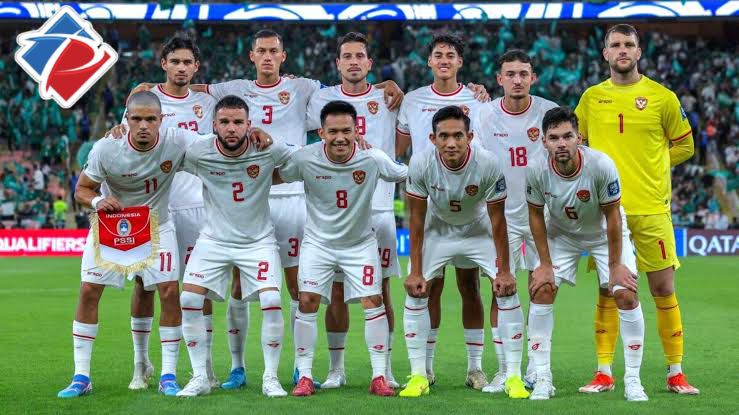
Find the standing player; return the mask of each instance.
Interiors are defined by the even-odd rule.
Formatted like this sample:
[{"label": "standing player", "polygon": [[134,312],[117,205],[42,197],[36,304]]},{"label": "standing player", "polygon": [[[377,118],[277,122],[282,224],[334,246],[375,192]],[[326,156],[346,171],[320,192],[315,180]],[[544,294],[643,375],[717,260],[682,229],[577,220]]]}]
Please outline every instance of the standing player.
[{"label": "standing player", "polygon": [[[574,285],[579,261],[583,251],[588,251],[597,265],[601,289],[612,291],[616,301],[621,324],[625,366],[625,396],[628,401],[644,401],[648,400],[640,381],[639,372],[643,355],[644,321],[637,294],[636,265],[628,230],[624,228],[620,210],[621,195],[618,172],[612,160],[601,152],[580,146],[581,140],[578,134],[577,118],[568,108],[555,108],[547,112],[543,120],[544,144],[549,156],[532,160],[526,171],[526,196],[529,207],[530,226],[542,263],[534,270],[530,283],[529,335],[530,341],[529,353],[535,362],[537,379],[530,399],[545,400],[555,395],[550,366],[551,339],[554,324],[553,305],[558,289],[562,282]],[[545,225],[544,205],[548,208],[548,217]]]},{"label": "standing player", "polygon": [[[227,95],[235,95],[243,98],[252,109],[251,115],[253,123],[276,139],[297,146],[304,146],[307,141],[305,122],[306,118],[307,105],[312,94],[322,87],[319,81],[302,78],[284,78],[280,76],[280,68],[287,58],[282,38],[278,33],[270,30],[260,30],[254,37],[249,55],[256,68],[257,80],[235,80],[223,83],[208,85],[205,90],[218,100]],[[275,232],[289,293],[292,299],[290,306],[290,320],[292,325],[298,305],[298,286],[297,281],[300,243],[302,239],[305,220],[305,198],[302,182],[277,185],[272,188],[270,202],[272,220],[276,227]],[[385,89],[386,98],[392,96],[390,108],[399,105],[402,93],[392,81]],[[241,297],[237,284],[232,292],[232,299]],[[233,300],[229,304],[237,305],[239,301]]]},{"label": "standing player", "polygon": [[[637,64],[641,54],[638,34],[632,25],[620,24],[609,29],[605,35],[603,54],[609,65],[611,78],[586,90],[576,109],[580,124],[580,132],[591,147],[605,153],[613,159],[621,174],[623,189],[623,205],[636,250],[638,269],[646,274],[657,309],[657,325],[667,364],[667,389],[680,394],[698,394],[699,390],[688,383],[681,367],[683,352],[683,332],[680,310],[675,293],[674,274],[679,265],[670,213],[671,183],[670,168],[689,159],[694,151],[691,127],[676,95],[665,87],[639,73]],[[598,369],[594,380],[579,391],[590,393],[612,390],[615,384],[610,371],[619,328],[615,301],[606,290],[601,290],[596,310],[595,325],[596,349],[598,357]]]},{"label": "standing player", "polygon": [[529,396],[520,377],[523,329],[523,315],[517,293],[515,280],[509,269],[509,253],[504,204],[506,197],[506,181],[495,156],[484,149],[469,146],[474,134],[470,131],[470,120],[458,106],[448,106],[438,110],[432,119],[433,129],[430,140],[435,146],[413,156],[410,163],[407,190],[410,205],[411,271],[405,282],[407,293],[404,315],[405,336],[412,372],[406,388],[399,395],[403,397],[418,397],[429,393],[425,352],[430,326],[428,296],[439,279],[439,272],[450,262],[470,263],[481,268],[492,279],[500,311],[503,345],[508,363],[505,390],[511,398],[525,398]]},{"label": "standing player", "polygon": [[[320,117],[321,109],[329,102],[335,100],[343,100],[353,105],[357,113],[357,133],[375,148],[382,151],[391,158],[395,158],[395,131],[397,112],[389,110],[385,105],[381,105],[384,93],[367,82],[367,75],[372,67],[372,60],[368,55],[368,43],[364,35],[351,31],[338,41],[336,64],[342,78],[342,84],[318,90],[311,98],[308,109],[307,127],[309,131],[321,127]],[[391,370],[391,357],[394,323],[394,316],[390,292],[390,278],[400,276],[397,254],[395,221],[393,206],[395,183],[379,180],[372,201],[372,227],[377,239],[382,271],[382,295],[387,315],[389,330],[386,379],[389,385],[394,388],[398,387]],[[331,302],[327,308],[325,320],[330,358],[329,373],[320,388],[336,388],[345,384],[344,361],[344,347],[349,324],[348,308],[344,300],[343,274],[339,273],[334,280]]]},{"label": "standing player", "polygon": [[[207,94],[188,90],[190,82],[199,68],[200,51],[191,38],[181,34],[176,34],[166,42],[162,50],[160,64],[166,75],[166,83],[158,84],[149,89],[160,99],[163,117],[160,128],[176,127],[203,134],[210,134],[212,130],[212,117],[215,100]],[[172,183],[169,204],[172,221],[176,231],[180,272],[184,272],[186,264],[205,219],[200,179],[186,172],[177,172]],[[144,389],[148,387],[148,379],[153,370],[148,355],[148,342],[151,329],[154,310],[154,293],[144,290],[141,280],[137,278],[132,300],[131,330],[134,344],[134,374],[128,389]],[[212,302],[207,299],[204,309],[206,326],[208,333],[207,349],[208,363],[208,378],[214,387],[219,385],[212,368],[211,348],[212,328]],[[167,387],[166,383],[159,388]]]},{"label": "standing player", "polygon": [[262,346],[265,366],[262,391],[267,397],[281,397],[287,395],[278,381],[277,372],[283,337],[283,322],[279,288],[281,284],[279,256],[269,212],[268,197],[274,168],[284,162],[292,151],[287,145],[279,143],[261,152],[246,139],[249,125],[247,104],[236,96],[226,96],[215,105],[214,128],[217,136],[193,144],[186,152],[184,169],[203,180],[206,205],[206,223],[197,241],[186,270],[181,301],[183,316],[183,333],[193,367],[193,377],[178,395],[186,397],[207,394],[211,389],[207,374],[207,336],[203,308],[206,296],[222,302],[227,296],[227,289],[232,267],[239,267],[243,299],[250,300],[259,299],[263,313],[262,324]]},{"label": "standing player", "polygon": [[[415,155],[433,147],[428,138],[432,132],[432,118],[438,110],[449,105],[458,105],[472,120],[472,130],[476,130],[479,110],[483,104],[475,98],[475,93],[457,81],[457,73],[463,63],[464,43],[457,36],[445,34],[435,36],[429,46],[428,65],[431,69],[434,77],[434,84],[411,91],[405,98],[400,110],[398,118],[396,154],[404,154],[410,144]],[[484,341],[484,310],[479,290],[479,278],[477,265],[455,263],[457,284],[463,303],[463,321],[468,360],[466,384],[478,390],[482,389],[487,381],[481,365]],[[441,320],[441,295],[444,285],[444,269],[441,276],[431,288],[429,303],[429,310],[431,317],[431,329],[428,339],[426,355],[426,367],[430,384],[434,384],[433,360],[436,343],[436,337]]]},{"label": "standing player", "polygon": [[331,101],[322,108],[320,116],[322,128],[318,131],[323,141],[297,151],[280,171],[281,178],[288,182],[302,180],[306,186],[307,218],[300,262],[300,306],[296,316],[294,332],[296,360],[300,378],[292,394],[296,396],[309,396],[315,392],[312,376],[312,364],[317,334],[317,314],[320,302],[330,302],[332,283],[337,267],[344,273],[344,299],[348,302],[362,302],[365,318],[365,338],[368,348],[373,372],[370,393],[381,396],[393,396],[394,392],[385,381],[388,332],[388,322],[381,292],[382,282],[377,242],[370,221],[371,202],[379,180],[397,182],[405,180],[408,167],[396,163],[378,148],[358,152],[356,141],[356,111],[352,105],[343,101]]},{"label": "standing player", "polygon": [[[527,270],[530,276],[538,260],[534,242],[529,226],[525,198],[525,169],[529,161],[541,156],[545,150],[539,141],[541,124],[545,112],[558,106],[552,102],[537,96],[530,95],[530,88],[537,80],[530,57],[523,50],[513,49],[503,54],[498,60],[497,83],[503,88],[504,96],[480,107],[480,122],[478,141],[482,146],[502,159],[507,187],[506,215],[512,272]],[[498,371],[490,383],[483,388],[483,392],[495,393],[504,391],[505,373],[505,358],[497,322],[497,305],[493,297],[490,316],[493,342],[499,365]],[[529,358],[529,368],[533,367]]]},{"label": "standing player", "polygon": [[[182,164],[186,146],[199,137],[196,133],[174,128],[159,131],[162,117],[161,106],[157,96],[150,92],[140,92],[132,95],[127,102],[127,120],[130,130],[127,139],[104,138],[95,144],[85,168],[79,179],[75,194],[79,204],[108,212],[115,212],[130,206],[149,206],[159,217],[159,261],[136,274],[146,291],[158,290],[161,302],[160,331],[162,335],[162,381],[166,386],[164,393],[180,391],[176,381],[176,367],[181,336],[181,320],[178,289],[178,255],[174,227],[168,213],[169,190],[176,172]],[[57,395],[62,398],[77,397],[91,392],[92,386],[89,375],[92,346],[98,332],[98,305],[105,286],[123,288],[126,275],[96,265],[92,231],[88,237],[82,260],[82,281],[79,301],[73,326],[75,373],[72,383]],[[102,183],[106,184],[109,193],[104,197],[97,193]]]}]

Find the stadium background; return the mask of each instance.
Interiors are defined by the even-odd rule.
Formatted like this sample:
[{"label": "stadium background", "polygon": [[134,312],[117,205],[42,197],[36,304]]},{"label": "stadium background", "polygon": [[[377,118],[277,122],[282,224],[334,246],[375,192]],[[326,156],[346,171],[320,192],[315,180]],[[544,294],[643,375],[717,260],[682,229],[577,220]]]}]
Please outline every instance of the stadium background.
[{"label": "stadium background", "polygon": [[[0,258],[0,298],[6,315],[24,311],[29,305],[28,298],[59,315],[48,318],[33,313],[20,316],[10,327],[24,332],[39,325],[51,330],[46,337],[28,333],[27,338],[51,343],[54,353],[43,361],[59,366],[59,375],[44,380],[54,384],[44,393],[32,393],[33,399],[9,406],[12,412],[82,410],[73,404],[56,407],[50,391],[62,386],[70,370],[71,352],[67,326],[75,302],[80,252],[88,224],[86,213],[73,202],[73,187],[94,141],[121,119],[125,97],[137,83],[164,81],[158,58],[161,41],[179,29],[192,33],[202,52],[201,67],[193,82],[213,83],[238,78],[255,78],[254,68],[248,58],[251,34],[264,27],[282,33],[288,58],[281,72],[320,80],[329,86],[340,82],[334,63],[336,38],[347,31],[361,31],[370,38],[370,56],[375,60],[369,81],[395,80],[406,93],[432,81],[426,62],[426,46],[436,31],[453,31],[469,42],[459,80],[484,84],[493,98],[503,94],[495,81],[495,59],[508,48],[517,47],[530,52],[540,79],[531,93],[574,107],[585,88],[608,77],[608,69],[600,54],[603,33],[610,23],[627,21],[636,25],[642,35],[640,71],[675,91],[690,119],[696,146],[695,157],[673,170],[672,214],[680,255],[709,256],[728,255],[732,258],[686,258],[678,276],[685,307],[688,370],[705,393],[689,404],[695,411],[722,412],[739,404],[734,396],[718,404],[713,375],[699,361],[715,368],[721,378],[726,369],[735,386],[737,367],[735,347],[725,337],[737,328],[736,307],[715,298],[739,293],[731,277],[739,274],[735,255],[739,254],[739,74],[737,1],[637,2],[650,5],[659,2],[665,13],[643,8],[636,16],[618,3],[580,4],[582,18],[574,18],[576,6],[554,2],[544,7],[511,2],[462,16],[473,20],[450,20],[417,6],[412,14],[399,7],[387,7],[395,16],[363,10],[362,21],[326,21],[325,12],[336,5],[315,1],[295,2],[298,7],[285,16],[286,7],[252,6],[237,22],[223,20],[213,5],[203,14],[203,2],[190,2],[188,6],[165,1],[150,4],[144,13],[128,13],[134,6],[120,5],[94,17],[93,26],[119,54],[118,63],[73,107],[64,111],[55,102],[40,100],[35,82],[13,61],[16,34],[39,27],[56,5],[37,3],[35,10],[17,3],[0,3],[0,256],[22,256],[14,259]],[[555,368],[586,367],[575,375],[570,389],[588,377],[592,352],[589,318],[595,295],[594,283],[586,279],[576,293],[562,293],[572,302],[558,307],[558,328],[566,312],[583,315],[579,345],[586,350],[580,356],[575,342],[554,352]],[[460,383],[451,346],[460,340],[458,321],[459,302],[448,289],[441,337],[448,340],[448,363],[444,359],[437,370],[448,377],[449,395],[439,394],[434,409],[457,412],[463,399],[483,406],[488,398],[451,386]],[[130,342],[126,328],[122,331],[106,330],[101,338],[115,335],[116,339],[96,343],[92,371],[102,373],[113,355],[123,356],[122,379],[129,375]],[[143,400],[126,393],[124,382],[111,375],[109,393],[116,394],[107,405],[100,395],[84,401],[102,400],[86,410],[116,411],[111,401],[135,411],[158,399],[154,394]],[[650,295],[644,291],[648,341],[653,345],[645,356],[644,379],[661,364]],[[115,293],[103,299],[102,327],[124,326],[127,296]],[[685,411],[688,400],[651,393],[650,409],[657,400],[674,412]],[[570,393],[549,409],[564,410],[574,401],[586,408],[598,403]],[[339,392],[325,399],[329,408],[344,399],[364,406],[361,388],[343,398]],[[396,340],[396,377],[408,370],[403,346]],[[396,199],[396,217],[400,228],[405,224],[404,201]],[[486,348],[485,366],[490,375],[495,365],[491,347]],[[7,350],[23,357],[23,336]],[[12,398],[14,389],[3,383],[0,401]],[[365,366],[363,353],[353,359],[348,352],[348,365]],[[722,369],[720,353],[732,353],[735,358]],[[250,348],[252,370],[260,366],[255,347]],[[604,401],[628,412],[618,396]],[[399,232],[401,253],[407,252],[407,235]],[[277,21],[264,16],[297,17],[303,21]],[[182,380],[188,364],[184,351],[179,369]],[[348,342],[361,351],[357,329]],[[215,340],[225,363],[225,338]],[[301,8],[310,4],[325,5],[320,13]],[[19,367],[35,368],[32,362],[8,360]],[[412,406],[391,403],[388,410],[408,410]],[[28,256],[73,256],[66,259],[28,258]],[[282,369],[292,354],[286,343]],[[189,410],[179,403],[161,410]],[[294,403],[281,406],[280,411],[300,407]],[[323,396],[310,401],[318,409]],[[223,397],[233,404],[240,402],[237,397]],[[78,2],[76,9],[91,7],[85,2]],[[516,404],[520,411],[537,410]],[[510,405],[496,397],[494,404]],[[453,7],[450,1],[435,7]],[[395,300],[401,298],[398,281]],[[138,402],[129,407],[128,397]],[[355,384],[364,378],[357,373]]]}]

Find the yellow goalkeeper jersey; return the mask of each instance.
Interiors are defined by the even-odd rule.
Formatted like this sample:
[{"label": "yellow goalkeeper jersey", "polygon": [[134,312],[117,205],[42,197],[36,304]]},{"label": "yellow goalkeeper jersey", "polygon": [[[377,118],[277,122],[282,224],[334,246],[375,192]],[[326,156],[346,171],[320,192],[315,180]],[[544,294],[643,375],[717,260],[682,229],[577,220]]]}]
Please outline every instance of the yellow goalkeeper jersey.
[{"label": "yellow goalkeeper jersey", "polygon": [[688,138],[692,134],[690,125],[677,97],[673,92],[656,82],[643,75],[638,82],[625,86],[614,85],[610,79],[589,88],[583,94],[575,111],[579,120],[579,130],[589,146],[605,153],[613,159],[617,167],[622,185],[622,204],[627,215],[650,215],[670,212],[671,185],[669,148],[670,141],[675,142]]}]

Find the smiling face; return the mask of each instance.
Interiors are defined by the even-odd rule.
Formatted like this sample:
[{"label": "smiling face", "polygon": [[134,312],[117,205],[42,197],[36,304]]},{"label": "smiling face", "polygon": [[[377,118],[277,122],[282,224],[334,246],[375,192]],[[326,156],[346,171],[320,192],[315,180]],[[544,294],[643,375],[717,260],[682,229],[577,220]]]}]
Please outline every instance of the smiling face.
[{"label": "smiling face", "polygon": [[181,87],[189,85],[194,75],[199,70],[199,62],[195,60],[193,53],[190,49],[177,49],[168,54],[165,59],[161,59],[161,67],[166,73],[168,82]]},{"label": "smiling face", "polygon": [[251,60],[254,64],[258,73],[263,76],[279,75],[280,67],[282,63],[286,60],[286,55],[279,37],[265,37],[263,38],[257,38],[254,43],[253,47],[249,54]]},{"label": "smiling face", "polygon": [[633,34],[628,35],[617,32],[611,32],[606,41],[606,45],[603,50],[603,56],[607,61],[612,71],[623,74],[629,73],[635,69],[642,52],[638,45],[637,36]]},{"label": "smiling face", "polygon": [[436,79],[444,80],[455,79],[458,71],[462,66],[463,60],[454,47],[451,45],[443,43],[439,43],[434,48],[428,59],[428,65],[431,69],[434,77]]},{"label": "smiling face", "polygon": [[241,149],[245,142],[250,125],[246,111],[242,108],[229,108],[225,107],[218,109],[215,115],[214,124],[214,130],[222,147],[229,152],[236,152]]},{"label": "smiling face", "polygon": [[439,122],[436,126],[436,131],[430,135],[430,139],[437,149],[444,162],[448,165],[453,166],[458,166],[463,163],[469,150],[470,143],[473,138],[473,133],[467,131],[464,120],[460,119],[447,119]]},{"label": "smiling face", "polygon": [[531,85],[536,82],[537,78],[530,63],[524,63],[520,61],[503,62],[497,77],[497,82],[504,90],[504,95],[509,98],[518,99],[526,98],[529,94]]},{"label": "smiling face", "polygon": [[331,160],[341,162],[346,161],[351,155],[357,135],[354,118],[349,114],[329,114],[326,117],[322,127],[319,131],[319,135],[325,143],[327,153]]},{"label": "smiling face", "polygon": [[339,57],[335,61],[342,78],[347,81],[353,83],[357,83],[365,79],[372,66],[372,59],[369,59],[365,44],[359,42],[349,42],[341,45]]}]

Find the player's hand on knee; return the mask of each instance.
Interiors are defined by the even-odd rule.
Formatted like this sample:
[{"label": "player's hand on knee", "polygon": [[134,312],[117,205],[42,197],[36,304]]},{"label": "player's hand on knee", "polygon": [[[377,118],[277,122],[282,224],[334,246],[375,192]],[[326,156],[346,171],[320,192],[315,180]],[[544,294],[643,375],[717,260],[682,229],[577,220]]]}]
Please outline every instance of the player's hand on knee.
[{"label": "player's hand on knee", "polygon": [[492,100],[484,85],[480,84],[468,83],[467,86],[474,93],[474,97],[477,101],[482,102],[488,102]]},{"label": "player's hand on knee", "polygon": [[610,274],[609,275],[609,290],[613,292],[613,286],[622,286],[630,291],[637,292],[638,288],[637,277],[624,265],[620,263],[619,264],[615,264],[609,267]]},{"label": "player's hand on knee", "polygon": [[495,295],[499,297],[506,297],[515,294],[516,290],[516,284],[515,279],[510,272],[499,272],[496,276],[494,281],[494,285]]},{"label": "player's hand on knee", "polygon": [[267,133],[259,128],[251,128],[248,132],[248,138],[252,143],[256,145],[259,150],[262,150],[270,146],[273,142],[272,137]]},{"label": "player's hand on knee", "polygon": [[102,210],[108,213],[115,212],[122,210],[123,208],[122,204],[113,196],[109,196],[104,199],[98,202],[96,208],[98,210]]},{"label": "player's hand on knee", "polygon": [[544,265],[540,265],[535,268],[532,274],[529,285],[529,289],[530,297],[533,298],[538,290],[547,284],[550,284],[553,289],[555,287],[555,283],[553,270],[551,266]]},{"label": "player's hand on knee", "polygon": [[124,124],[120,124],[113,127],[104,135],[109,136],[110,136],[116,139],[120,139],[121,138],[127,133],[127,129],[125,125]]},{"label": "player's hand on knee", "polygon": [[410,273],[404,282],[404,286],[407,292],[411,297],[415,297],[417,298],[421,297],[425,294],[426,290],[427,283],[423,277],[419,274]]}]

